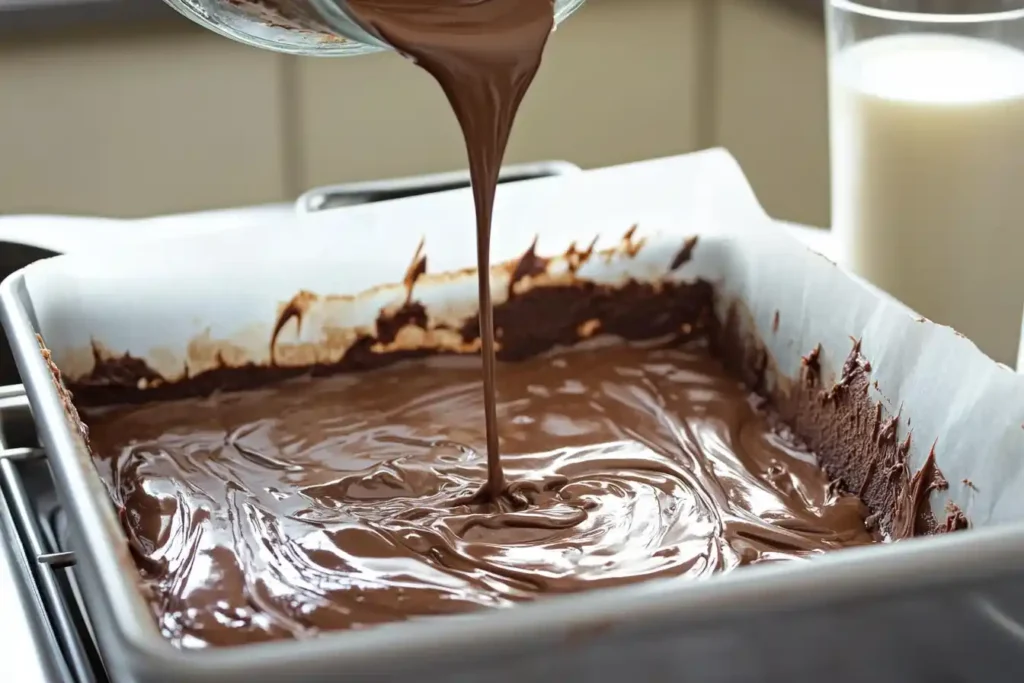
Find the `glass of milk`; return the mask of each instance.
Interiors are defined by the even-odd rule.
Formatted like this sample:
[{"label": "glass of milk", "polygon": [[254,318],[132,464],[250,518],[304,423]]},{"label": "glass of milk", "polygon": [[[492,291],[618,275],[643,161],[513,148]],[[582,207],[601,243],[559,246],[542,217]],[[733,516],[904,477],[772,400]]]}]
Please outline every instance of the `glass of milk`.
[{"label": "glass of milk", "polygon": [[828,26],[831,138],[832,222],[845,266],[932,320],[954,327],[996,360],[1011,365],[1016,360],[1024,306],[1024,0],[826,0]]}]

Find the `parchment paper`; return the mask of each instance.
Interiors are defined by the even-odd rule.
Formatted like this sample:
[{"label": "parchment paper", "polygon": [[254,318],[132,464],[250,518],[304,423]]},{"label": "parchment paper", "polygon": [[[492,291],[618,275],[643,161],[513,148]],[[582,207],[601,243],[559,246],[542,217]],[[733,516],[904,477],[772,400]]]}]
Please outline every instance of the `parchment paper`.
[{"label": "parchment paper", "polygon": [[[795,377],[802,356],[821,343],[824,377],[836,377],[855,339],[860,339],[882,399],[892,412],[901,411],[901,436],[912,430],[911,463],[918,469],[934,444],[937,461],[951,487],[933,498],[933,509],[941,511],[947,499],[953,500],[977,527],[1024,518],[1024,394],[1024,378],[992,361],[951,329],[932,324],[850,276],[791,237],[762,211],[737,164],[726,152],[714,151],[514,184],[499,188],[491,261],[516,260],[536,238],[538,255],[562,254],[573,242],[584,247],[599,235],[598,247],[616,248],[631,225],[638,226],[632,242],[646,241],[637,255],[590,260],[579,275],[600,281],[662,277],[686,235],[701,236],[692,258],[673,278],[709,277],[727,295],[743,301],[781,372]],[[25,277],[39,326],[61,369],[71,377],[91,371],[94,341],[109,353],[139,356],[166,376],[203,370],[203,351],[223,344],[252,362],[267,363],[271,330],[280,308],[302,289],[320,295],[361,295],[350,299],[316,297],[304,324],[285,331],[283,341],[317,343],[327,327],[370,325],[382,306],[402,301],[406,291],[399,284],[422,238],[430,275],[470,268],[475,264],[472,199],[468,189],[281,219],[278,223],[136,242],[123,248],[59,257],[30,266]],[[414,297],[435,310],[461,314],[475,310],[475,274],[467,273],[416,286]],[[502,299],[501,283],[495,283],[495,297]]]}]

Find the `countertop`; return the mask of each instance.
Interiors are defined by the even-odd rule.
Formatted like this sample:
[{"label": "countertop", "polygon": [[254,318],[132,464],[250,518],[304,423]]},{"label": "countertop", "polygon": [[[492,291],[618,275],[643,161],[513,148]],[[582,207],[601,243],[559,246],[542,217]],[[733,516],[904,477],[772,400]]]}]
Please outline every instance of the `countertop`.
[{"label": "countertop", "polygon": [[[42,616],[35,611],[35,603],[32,596],[34,587],[24,579],[29,570],[29,562],[35,559],[26,556],[19,543],[14,542],[18,533],[14,526],[9,503],[0,489],[0,660],[7,662],[8,672],[4,679],[24,683],[48,683],[56,680],[57,669],[48,658],[48,651],[44,645],[37,641],[39,629],[43,626]],[[0,386],[0,406],[6,409],[25,401],[24,396]],[[0,453],[6,449],[5,436],[0,432]]]}]

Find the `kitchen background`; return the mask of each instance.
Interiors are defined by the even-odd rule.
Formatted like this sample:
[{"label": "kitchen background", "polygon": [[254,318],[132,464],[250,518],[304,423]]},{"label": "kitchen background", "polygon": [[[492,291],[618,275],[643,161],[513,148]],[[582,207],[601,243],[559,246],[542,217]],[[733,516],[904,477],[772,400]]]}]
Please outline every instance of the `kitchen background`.
[{"label": "kitchen background", "polygon": [[[154,0],[0,0],[0,213],[55,213],[133,217],[290,200],[311,186],[464,168],[464,153],[454,119],[435,83],[392,53],[351,59],[292,58],[241,46],[201,29]],[[585,167],[601,166],[722,145],[737,155],[767,210],[778,218],[819,226],[828,222],[826,58],[820,0],[593,0],[556,32],[537,81],[524,104],[507,156],[508,163],[561,158]]]}]

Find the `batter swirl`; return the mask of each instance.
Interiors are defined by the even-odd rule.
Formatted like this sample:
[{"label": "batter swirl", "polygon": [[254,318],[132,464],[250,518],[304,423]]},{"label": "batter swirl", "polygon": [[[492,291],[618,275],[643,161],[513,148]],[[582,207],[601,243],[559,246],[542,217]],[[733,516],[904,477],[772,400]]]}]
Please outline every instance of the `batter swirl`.
[{"label": "batter swirl", "polygon": [[573,592],[660,577],[700,578],[757,562],[799,560],[831,549],[873,542],[863,524],[867,511],[857,498],[836,493],[810,453],[794,441],[707,352],[618,346],[559,354],[501,367],[498,398],[501,445],[512,494],[492,504],[473,501],[487,473],[478,358],[438,358],[355,375],[290,381],[268,389],[173,402],[95,410],[89,416],[94,451],[126,530],[159,626],[168,638],[183,647],[206,647],[281,638],[307,638],[323,630],[355,628],[416,617],[507,606],[545,594]]}]

